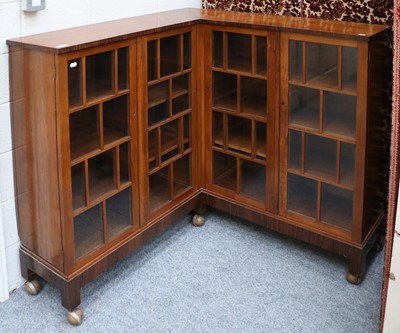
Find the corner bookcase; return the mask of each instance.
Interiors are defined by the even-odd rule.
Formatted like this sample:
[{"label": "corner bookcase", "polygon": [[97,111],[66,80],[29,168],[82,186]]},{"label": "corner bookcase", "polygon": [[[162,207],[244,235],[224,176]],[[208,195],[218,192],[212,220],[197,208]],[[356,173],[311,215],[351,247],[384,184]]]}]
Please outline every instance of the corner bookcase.
[{"label": "corner bookcase", "polygon": [[15,185],[22,276],[27,279],[26,288],[30,294],[38,294],[42,279],[60,289],[62,305],[68,310],[67,319],[74,325],[82,323],[83,311],[79,309],[81,288],[171,225],[180,216],[194,211],[193,225],[204,225],[204,212],[209,208],[217,209],[348,258],[347,281],[358,285],[364,275],[367,256],[380,246],[385,225],[390,107],[390,30],[385,26],[196,9],[173,11],[7,40],[10,50],[10,75]]}]

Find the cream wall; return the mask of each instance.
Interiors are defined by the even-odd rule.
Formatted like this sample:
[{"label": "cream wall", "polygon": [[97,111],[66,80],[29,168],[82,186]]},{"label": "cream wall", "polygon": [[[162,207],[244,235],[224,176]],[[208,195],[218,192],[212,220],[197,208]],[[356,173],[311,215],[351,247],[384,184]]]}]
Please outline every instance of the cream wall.
[{"label": "cream wall", "polygon": [[17,232],[15,206],[11,143],[10,113],[8,71],[8,49],[6,45],[6,39],[21,36],[111,20],[186,7],[194,7],[201,8],[201,0],[115,0],[111,1],[103,0],[46,0],[46,9],[35,13],[26,13],[21,10],[21,0],[0,0],[0,301],[4,301],[8,296],[8,292],[18,287],[24,282],[20,274],[18,249],[20,244]]}]

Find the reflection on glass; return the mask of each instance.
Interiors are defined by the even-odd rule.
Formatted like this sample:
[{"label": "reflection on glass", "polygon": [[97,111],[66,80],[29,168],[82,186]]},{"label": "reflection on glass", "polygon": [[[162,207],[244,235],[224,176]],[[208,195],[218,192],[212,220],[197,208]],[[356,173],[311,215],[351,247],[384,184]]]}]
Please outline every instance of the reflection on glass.
[{"label": "reflection on glass", "polygon": [[322,184],[321,191],[321,222],[328,224],[348,230],[352,230],[351,229],[353,217],[353,192],[340,188],[326,184]]},{"label": "reflection on glass", "polygon": [[307,83],[326,86],[327,87],[338,88],[338,47],[335,45],[307,42],[306,52],[307,56],[307,74],[306,79]]},{"label": "reflection on glass", "polygon": [[113,238],[119,234],[123,231],[132,226],[131,201],[131,189],[127,189],[113,196],[106,200],[107,239],[109,240]]},{"label": "reflection on glass", "polygon": [[117,140],[129,135],[129,131],[128,126],[129,122],[128,115],[129,114],[128,107],[129,104],[127,95],[108,101],[103,103],[103,122],[104,144],[106,145],[112,143]]},{"label": "reflection on glass", "polygon": [[79,59],[75,59],[68,61],[68,95],[69,107],[72,108],[82,105],[83,101],[82,100],[82,62],[80,58]]},{"label": "reflection on glass", "polygon": [[240,163],[241,170],[240,193],[258,201],[265,202],[266,198],[266,167],[263,165],[244,160],[241,160]]},{"label": "reflection on glass", "polygon": [[85,206],[85,174],[84,163],[81,163],[76,165],[71,168],[72,196],[73,209],[75,210],[77,209]]},{"label": "reflection on glass", "polygon": [[170,202],[171,198],[170,183],[170,164],[157,172],[149,176],[149,182],[150,196],[149,204],[150,212],[153,212],[159,209],[169,202]]},{"label": "reflection on glass", "polygon": [[307,129],[319,130],[320,114],[320,90],[308,88],[299,86],[289,85],[289,125],[303,127]]},{"label": "reflection on glass", "polygon": [[103,234],[103,226],[102,203],[73,218],[74,220],[74,231],[75,253],[75,258],[78,259],[91,252],[104,243]]},{"label": "reflection on glass", "polygon": [[290,40],[289,43],[289,80],[293,82],[302,82],[303,74],[303,43],[302,41]]},{"label": "reflection on glass", "polygon": [[213,67],[223,68],[223,33],[219,31],[213,31],[213,46],[212,44],[213,50]]},{"label": "reflection on glass", "polygon": [[173,163],[173,185],[174,199],[186,191],[190,188],[192,184],[191,175],[191,155],[189,154],[179,159]]},{"label": "reflection on glass", "polygon": [[121,186],[125,185],[126,183],[130,182],[131,179],[130,174],[130,145],[127,141],[127,143],[121,144],[119,147],[120,168],[120,180]]},{"label": "reflection on glass", "polygon": [[121,91],[127,89],[128,89],[129,67],[129,52],[127,47],[122,48],[118,49],[117,54],[118,52],[118,90]]},{"label": "reflection on glass", "polygon": [[148,42],[147,47],[147,63],[148,69],[147,67],[148,73],[148,81],[156,80],[158,76],[157,70],[158,64],[157,52],[158,46],[157,40],[153,40]]},{"label": "reflection on glass", "polygon": [[353,188],[354,184],[355,159],[355,145],[343,142],[341,142],[340,151],[340,183],[350,188]]},{"label": "reflection on glass", "polygon": [[104,97],[113,93],[113,58],[112,51],[109,51],[97,54],[86,57],[86,93],[88,101],[92,101]]},{"label": "reflection on glass", "polygon": [[227,52],[227,66],[229,69],[247,72],[252,72],[252,36],[243,34],[233,33],[227,33],[227,41],[228,45]]},{"label": "reflection on glass", "polygon": [[263,76],[267,75],[267,38],[263,36],[256,36],[256,54],[257,58],[256,65],[256,73],[259,75],[263,75]]},{"label": "reflection on glass", "polygon": [[288,173],[288,183],[287,202],[287,206],[288,210],[311,218],[316,219],[317,215],[318,186],[316,181],[303,177]]},{"label": "reflection on glass", "polygon": [[213,72],[213,106],[231,111],[235,112],[237,109],[237,76],[230,74],[217,72]]},{"label": "reflection on glass", "polygon": [[213,154],[213,184],[223,187],[236,192],[237,190],[237,163],[236,158],[231,156],[214,151]]},{"label": "reflection on glass", "polygon": [[294,169],[299,172],[302,168],[302,162],[301,158],[302,154],[302,136],[301,132],[292,130],[289,130],[289,157],[288,166],[290,169]]},{"label": "reflection on glass", "polygon": [[[175,73],[180,71],[181,57],[180,39],[181,35],[173,35],[175,36],[165,37],[160,39],[160,75],[161,77]],[[189,60],[189,57],[186,59]]]},{"label": "reflection on glass", "polygon": [[246,77],[242,76],[240,79],[241,92],[240,96],[241,112],[262,117],[266,117],[267,113],[267,81],[262,79],[258,79]]}]

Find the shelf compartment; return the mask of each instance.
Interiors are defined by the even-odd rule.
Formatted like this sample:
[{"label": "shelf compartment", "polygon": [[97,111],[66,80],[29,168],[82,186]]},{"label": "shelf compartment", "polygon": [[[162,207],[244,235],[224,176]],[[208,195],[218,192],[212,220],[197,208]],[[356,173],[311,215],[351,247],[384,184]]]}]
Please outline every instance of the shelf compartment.
[{"label": "shelf compartment", "polygon": [[317,217],[318,193],[318,185],[317,181],[289,173],[287,179],[288,183],[287,194],[287,209],[292,212],[302,215],[306,216],[315,220]]},{"label": "shelf compartment", "polygon": [[132,214],[131,209],[132,203],[131,194],[131,190],[132,189],[128,188],[107,199],[105,203],[106,207],[106,228],[107,240],[111,240],[120,234],[125,230],[133,226],[132,221]]},{"label": "shelf compartment", "polygon": [[223,68],[223,32],[219,31],[213,31],[213,42],[212,46],[213,58],[213,67],[218,68]]},{"label": "shelf compartment", "polygon": [[75,257],[77,261],[97,248],[104,244],[104,240],[103,233],[104,235],[103,224],[103,213],[102,204],[99,204],[79,215],[74,218],[74,233],[75,253]]},{"label": "shelf compartment", "polygon": [[128,127],[129,121],[129,95],[123,95],[123,96],[104,102],[103,107],[103,123],[104,145],[110,144],[116,141],[129,135],[129,131]]},{"label": "shelf compartment", "polygon": [[147,42],[147,73],[148,81],[152,81],[157,79],[158,77],[158,55],[157,57],[158,51],[158,40],[152,40]]},{"label": "shelf compartment", "polygon": [[265,202],[266,200],[266,167],[260,164],[244,160],[240,160],[240,194],[251,198],[258,201]]},{"label": "shelf compartment", "polygon": [[85,167],[84,162],[76,165],[71,168],[71,176],[72,196],[72,200],[73,210],[76,210],[85,206],[86,206],[86,202],[85,179]]},{"label": "shelf compartment", "polygon": [[263,36],[255,36],[256,46],[256,74],[263,76],[267,76],[267,62],[268,64],[267,57],[267,37]]},{"label": "shelf compartment", "polygon": [[351,232],[352,223],[353,219],[353,192],[345,189],[339,188],[338,187],[326,184],[321,184],[321,217],[320,219],[321,223],[327,224],[344,229]]},{"label": "shelf compartment", "polygon": [[327,44],[308,42],[306,44],[306,83],[336,89],[338,88],[338,46]]},{"label": "shelf compartment", "polygon": [[79,58],[68,61],[68,101],[70,109],[78,107],[83,104],[83,97],[82,92],[83,94],[82,79],[82,60],[83,59]]},{"label": "shelf compartment", "polygon": [[311,175],[320,179],[325,180],[336,182],[337,178],[336,166],[337,156],[337,141],[323,137],[315,135],[310,134],[306,134],[305,139],[305,154],[304,169],[305,173]]},{"label": "shelf compartment", "polygon": [[252,73],[252,36],[245,34],[233,33],[227,32],[227,69]]},{"label": "shelf compartment", "polygon": [[129,87],[129,50],[128,46],[123,48],[119,48],[117,51],[118,59],[118,91],[122,91],[128,89]]},{"label": "shelf compartment", "polygon": [[341,184],[351,189],[354,187],[355,161],[355,145],[343,142],[341,142],[340,145],[340,184]]},{"label": "shelf compartment", "polygon": [[165,37],[160,39],[160,78],[181,71],[181,65],[182,61],[181,56],[181,44],[180,40],[182,35],[175,35],[173,36]]},{"label": "shelf compartment", "polygon": [[69,115],[70,139],[70,152],[71,160],[73,160],[100,149],[99,107],[96,105],[71,114]]},{"label": "shelf compartment", "polygon": [[233,74],[218,72],[213,71],[213,107],[221,108],[228,111],[237,112],[237,76]]},{"label": "shelf compartment", "polygon": [[190,74],[185,74],[172,79],[172,114],[175,115],[185,111],[191,108],[191,102],[189,93],[190,89],[189,90],[190,84]]},{"label": "shelf compartment", "polygon": [[353,96],[329,92],[324,92],[324,111],[323,132],[334,135],[346,137],[351,139],[355,139],[356,125],[357,97]]},{"label": "shelf compartment", "polygon": [[151,170],[157,167],[161,162],[160,158],[159,137],[159,128],[156,128],[148,132],[148,146],[149,170]]},{"label": "shelf compartment", "polygon": [[151,213],[161,208],[166,204],[171,201],[171,193],[170,184],[171,174],[170,170],[171,166],[169,165],[154,173],[149,176],[149,209]]},{"label": "shelf compartment", "polygon": [[221,148],[225,148],[224,137],[224,114],[220,112],[213,111],[212,127],[213,131],[212,138],[213,146]]},{"label": "shelf compartment", "polygon": [[288,151],[288,168],[293,170],[300,171],[301,171],[303,167],[302,156],[302,132],[297,131],[293,130],[289,130],[289,137],[288,142],[289,140]]},{"label": "shelf compartment", "polygon": [[267,82],[266,80],[247,77],[242,76],[240,79],[240,108],[241,112],[251,115],[258,116],[266,118],[267,114]]},{"label": "shelf compartment", "polygon": [[109,192],[117,189],[115,161],[116,148],[113,148],[98,155],[88,160],[89,172],[89,197],[91,202],[92,202],[108,193]]},{"label": "shelf compartment", "polygon": [[191,32],[187,32],[183,34],[183,68],[184,70],[192,68],[191,67],[191,49],[192,51],[191,43],[192,45],[191,36]]},{"label": "shelf compartment", "polygon": [[357,48],[349,47],[342,47],[342,57],[343,61],[342,68],[342,89],[348,91],[352,91],[357,92],[357,71],[358,55]]},{"label": "shelf compartment", "polygon": [[213,154],[213,184],[236,192],[237,190],[237,159],[229,155],[214,151]]},{"label": "shelf compartment", "polygon": [[173,197],[176,198],[187,191],[192,188],[191,161],[191,154],[188,154],[177,160],[173,164]]},{"label": "shelf compartment", "polygon": [[293,126],[300,127],[308,129],[315,131],[319,131],[320,125],[320,91],[318,90],[300,86],[290,85],[289,88],[289,126]]},{"label": "shelf compartment", "polygon": [[105,97],[113,94],[113,51],[109,51],[87,56],[86,59],[86,98],[88,103],[101,99]]}]

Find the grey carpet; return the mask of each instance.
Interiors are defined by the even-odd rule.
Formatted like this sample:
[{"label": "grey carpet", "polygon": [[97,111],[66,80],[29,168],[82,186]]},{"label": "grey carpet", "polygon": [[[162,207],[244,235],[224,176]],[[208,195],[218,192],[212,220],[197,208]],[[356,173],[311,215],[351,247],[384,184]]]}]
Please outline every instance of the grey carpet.
[{"label": "grey carpet", "polygon": [[344,258],[324,252],[303,243],[295,241],[213,211],[206,215],[206,225],[200,228],[192,227],[189,217],[184,217],[166,232],[117,265],[98,279],[82,288],[82,308],[85,314],[84,323],[78,327],[71,327],[65,320],[66,310],[61,306],[59,291],[46,283],[38,297],[28,296],[22,287],[13,292],[7,302],[0,304],[0,332],[133,332],[137,333],[170,332],[178,333],[182,332],[294,333],[299,332],[314,333],[378,333],[383,264],[383,251],[373,258],[368,269],[364,282],[358,286],[350,285],[344,278],[348,264]]}]

